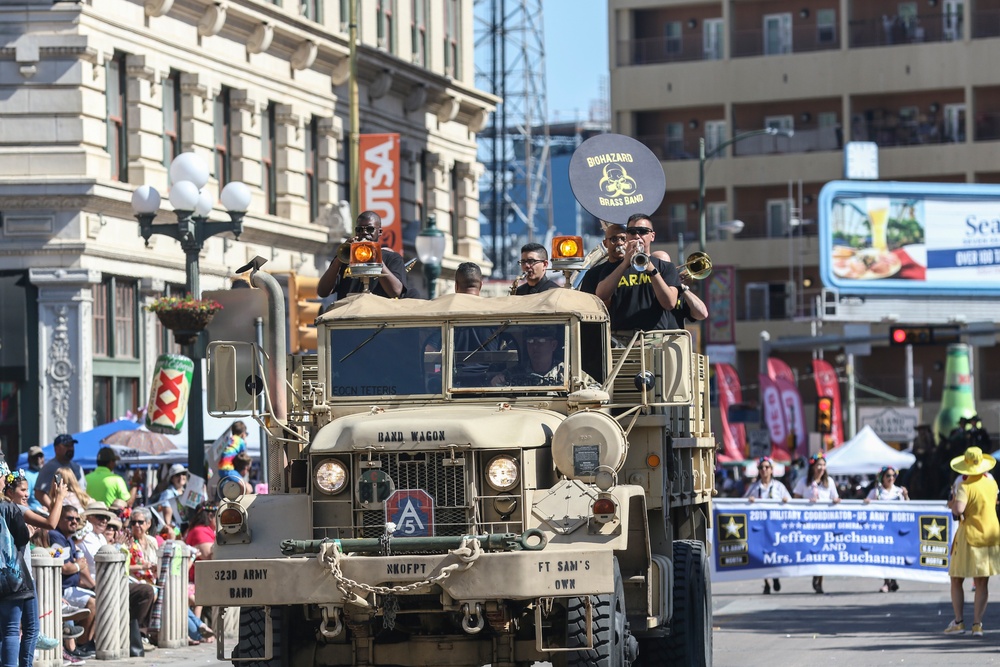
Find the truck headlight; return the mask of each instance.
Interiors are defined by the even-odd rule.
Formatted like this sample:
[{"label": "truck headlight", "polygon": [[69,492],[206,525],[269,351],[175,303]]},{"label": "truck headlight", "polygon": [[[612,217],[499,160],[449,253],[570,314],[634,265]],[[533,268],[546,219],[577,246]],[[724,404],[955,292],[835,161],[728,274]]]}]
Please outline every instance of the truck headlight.
[{"label": "truck headlight", "polygon": [[494,490],[501,491],[505,491],[510,489],[517,485],[519,478],[519,473],[517,461],[513,457],[506,455],[499,455],[492,459],[487,466],[486,477],[487,482]]},{"label": "truck headlight", "polygon": [[320,464],[316,469],[314,477],[317,487],[324,493],[331,495],[335,495],[341,492],[347,487],[348,479],[348,472],[346,466],[338,460],[334,459],[329,459]]}]

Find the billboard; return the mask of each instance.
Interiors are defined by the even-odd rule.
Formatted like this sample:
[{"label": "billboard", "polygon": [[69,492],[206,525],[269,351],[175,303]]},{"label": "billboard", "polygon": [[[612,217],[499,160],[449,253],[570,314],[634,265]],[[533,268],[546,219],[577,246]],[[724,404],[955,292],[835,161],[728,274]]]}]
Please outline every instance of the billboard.
[{"label": "billboard", "polygon": [[402,254],[402,242],[400,208],[400,155],[399,134],[364,134],[360,136],[359,164],[360,184],[359,193],[360,197],[359,212],[369,210],[378,213],[382,220],[382,231],[381,244]]},{"label": "billboard", "polygon": [[983,294],[1000,295],[1000,185],[893,182],[834,181],[825,185],[819,196],[820,275],[825,286],[856,294],[913,295],[956,295]]}]

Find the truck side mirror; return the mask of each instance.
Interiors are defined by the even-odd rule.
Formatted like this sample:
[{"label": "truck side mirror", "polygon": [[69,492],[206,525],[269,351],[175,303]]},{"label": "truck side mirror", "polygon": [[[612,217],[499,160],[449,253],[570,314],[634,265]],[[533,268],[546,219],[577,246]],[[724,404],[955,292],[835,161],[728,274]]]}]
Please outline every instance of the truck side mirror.
[{"label": "truck side mirror", "polygon": [[207,403],[208,413],[213,417],[252,416],[259,395],[263,389],[263,382],[260,377],[261,371],[254,362],[258,355],[257,347],[252,343],[232,341],[213,341],[207,346]]}]

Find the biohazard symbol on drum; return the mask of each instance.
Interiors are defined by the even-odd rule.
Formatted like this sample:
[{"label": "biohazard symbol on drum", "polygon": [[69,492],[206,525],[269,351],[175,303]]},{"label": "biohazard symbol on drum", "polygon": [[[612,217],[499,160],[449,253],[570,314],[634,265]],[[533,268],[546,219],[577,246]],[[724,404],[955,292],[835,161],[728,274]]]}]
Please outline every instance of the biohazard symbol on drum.
[{"label": "biohazard symbol on drum", "polygon": [[176,412],[181,406],[181,399],[184,393],[182,385],[185,379],[185,373],[161,369],[159,376],[159,389],[155,398],[155,406],[150,420],[154,422],[165,416],[172,424],[177,421]]},{"label": "biohazard symbol on drum", "polygon": [[602,192],[611,198],[630,195],[636,191],[637,186],[635,180],[629,176],[625,168],[621,165],[617,163],[609,163],[604,166],[603,172],[603,176],[599,183],[599,186]]},{"label": "biohazard symbol on drum", "polygon": [[394,492],[385,503],[386,522],[391,522],[396,524],[395,536],[406,537],[434,536],[434,502],[432,497],[424,491],[419,489],[399,489]]}]

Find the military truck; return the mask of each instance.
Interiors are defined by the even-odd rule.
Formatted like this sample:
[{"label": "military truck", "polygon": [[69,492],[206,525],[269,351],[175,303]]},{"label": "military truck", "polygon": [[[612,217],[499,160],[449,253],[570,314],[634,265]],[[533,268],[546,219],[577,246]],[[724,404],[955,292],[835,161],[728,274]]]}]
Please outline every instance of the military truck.
[{"label": "military truck", "polygon": [[[519,667],[543,660],[562,665],[711,665],[712,647],[708,545],[716,448],[709,420],[708,358],[695,352],[687,330],[640,332],[614,348],[607,309],[595,296],[565,288],[535,295],[489,298],[454,293],[431,300],[393,300],[362,293],[337,302],[318,318],[318,354],[284,357],[281,293],[274,278],[259,270],[251,280],[271,295],[270,350],[242,341],[212,341],[208,351],[210,410],[214,415],[251,415],[268,429],[269,495],[241,495],[237,485],[222,484],[215,559],[196,563],[197,602],[240,609],[240,636],[231,661],[261,667],[324,665],[407,665]],[[263,400],[244,400],[263,386]]]}]

